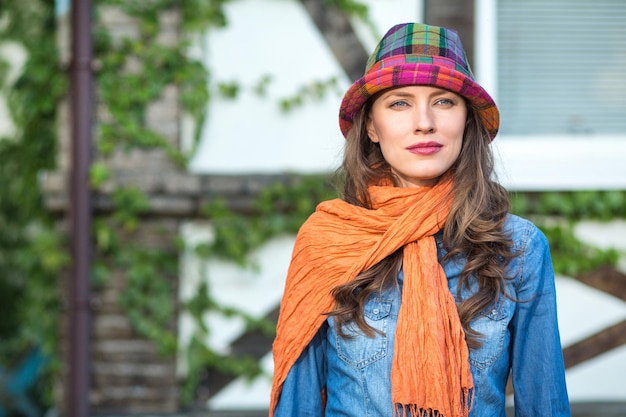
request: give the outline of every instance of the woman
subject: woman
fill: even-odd
[[[556,315],[554,277],[546,238],[532,223],[510,214],[507,192],[493,180],[493,159],[489,144],[499,130],[499,112],[490,95],[474,81],[456,31],[422,24],[400,24],[390,29],[369,59],[365,75],[348,89],[340,107],[340,128],[346,139],[344,160],[340,172],[344,182],[343,198],[321,203],[298,233],[283,297],[274,348],[275,370],[269,416],[505,416],[506,386],[510,376],[514,392],[516,416],[569,416],[569,409]]]

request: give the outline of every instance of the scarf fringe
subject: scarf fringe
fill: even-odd
[[[460,406],[458,412],[449,416],[441,413],[439,411],[432,408],[422,408],[415,404],[395,404],[393,417],[468,417],[473,405],[474,394],[474,390],[472,389],[467,390],[463,388],[461,397],[462,397]]]

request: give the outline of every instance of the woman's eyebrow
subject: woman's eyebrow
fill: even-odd
[[[386,98],[397,97],[402,98],[409,97],[415,97],[416,93],[405,91],[394,91],[392,90],[381,96]],[[430,98],[448,95],[455,95],[455,93],[443,89],[441,90],[437,90],[432,92],[428,94],[429,99]]]
[[[399,91],[391,91],[387,93],[389,94],[384,94],[383,97],[386,98],[398,97],[402,98],[409,97],[413,97],[416,95],[414,94],[409,92]]]

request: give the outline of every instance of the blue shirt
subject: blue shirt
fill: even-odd
[[[508,271],[511,279],[506,282],[506,291],[514,300],[501,295],[498,302],[471,323],[472,328],[484,335],[480,349],[470,349],[469,355],[474,384],[474,395],[470,417],[505,417],[505,395],[507,382],[510,375],[514,389],[516,417],[531,417],[570,416],[556,312],[556,299],[553,270],[547,241],[543,233],[530,222],[517,216],[509,215],[504,228],[513,236],[513,251],[522,253],[510,263]],[[288,373],[274,416],[279,417],[373,417],[393,417],[394,407],[391,398],[390,376],[396,324],[400,306],[403,277],[402,270],[398,277],[399,285],[374,294],[366,302],[364,313],[367,323],[383,332],[371,338],[359,331],[356,337],[347,339],[338,336],[332,318],[328,319]],[[442,264],[448,280],[448,285],[457,302],[468,297],[476,291],[477,285],[475,281],[457,297],[457,281],[464,264],[464,259],[452,259]],[[446,254],[439,235],[436,236],[439,260]],[[327,392],[327,403],[324,411],[320,393],[324,387]]]

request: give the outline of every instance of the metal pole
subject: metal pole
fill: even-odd
[[[89,395],[90,391],[90,292],[91,250],[92,245],[91,230],[92,203],[89,182],[89,174],[91,159],[92,125],[92,98],[93,78],[92,69],[91,0],[73,0],[71,10],[71,46],[72,50],[71,63],[71,88],[72,162],[70,178],[71,203],[69,207],[71,242],[72,266],[68,289],[69,299],[69,334],[67,350],[68,354],[67,417],[88,417],[90,413]]]

